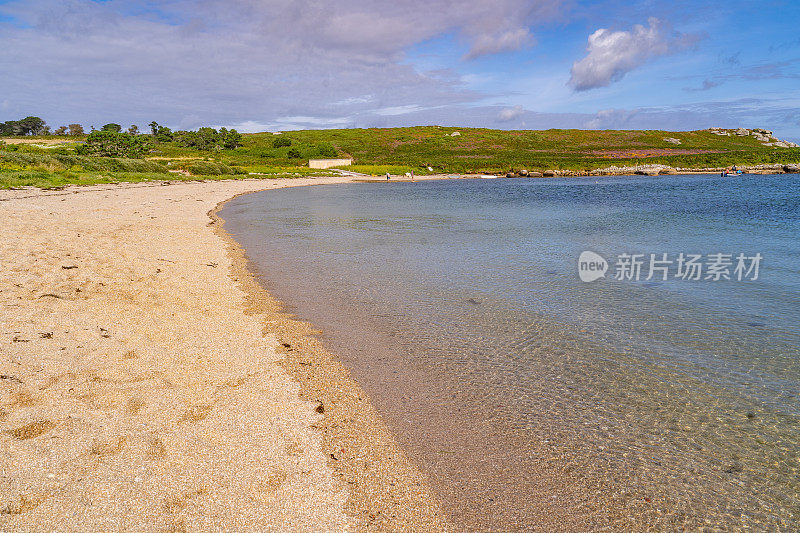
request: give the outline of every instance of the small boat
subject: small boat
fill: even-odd
[[[742,170],[726,170],[721,173],[722,178],[723,177],[734,176],[741,175],[743,174]]]

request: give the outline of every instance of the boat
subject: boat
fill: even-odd
[[[722,177],[735,176],[742,175],[743,171],[741,170],[733,169],[731,170],[726,170],[722,171],[721,175]]]

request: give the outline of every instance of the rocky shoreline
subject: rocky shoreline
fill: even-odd
[[[674,167],[657,164],[649,165],[625,166],[623,167],[613,166],[587,171],[557,170],[546,170],[542,172],[523,170],[507,173],[505,177],[569,177],[592,176],[611,176],[644,175],[648,176],[686,174],[719,174],[729,169],[724,167],[690,168]],[[761,164],[763,165],[742,166],[736,167],[745,174],[769,174],[800,173],[800,164]]]

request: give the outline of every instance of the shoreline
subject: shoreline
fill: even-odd
[[[228,254],[232,261],[232,275],[246,295],[246,312],[257,315],[263,320],[265,332],[269,330],[276,335],[283,358],[280,364],[300,386],[300,397],[316,405],[316,410],[325,416],[313,426],[323,436],[323,448],[330,466],[338,477],[348,484],[350,492],[346,505],[347,512],[357,520],[357,530],[377,531],[450,531],[454,529],[444,516],[436,497],[431,493],[424,475],[410,461],[362,388],[336,356],[325,348],[313,324],[299,319],[285,310],[285,304],[270,294],[256,278],[251,268],[244,249],[224,229],[225,221],[217,214],[227,203],[239,196],[261,191],[249,191],[224,200],[209,212],[215,233],[225,242]],[[354,182],[358,180],[345,180],[340,183]]]
[[[360,387],[333,355],[324,351],[311,326],[289,317],[249,273],[243,251],[228,237],[215,213],[223,203],[240,194],[281,187],[350,182],[345,177],[286,180],[245,180],[212,182],[125,184],[53,191],[0,191],[3,233],[0,296],[5,304],[0,319],[0,384],[0,445],[4,450],[0,527],[23,528],[65,520],[91,527],[149,527],[175,531],[200,530],[218,526],[242,530],[283,529],[381,531],[451,529],[422,475],[408,460]]]

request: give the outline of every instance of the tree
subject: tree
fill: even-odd
[[[240,133],[235,129],[227,130],[224,128],[220,128],[220,134],[223,146],[223,148],[228,149],[234,149],[242,145],[242,137]]]
[[[66,135],[68,129],[67,126],[61,126],[54,131],[54,135],[58,135],[61,136]]]
[[[114,123],[109,123],[102,126],[101,131],[107,131],[116,132],[118,133],[122,131],[122,126],[118,124]]]
[[[86,143],[77,148],[76,152],[82,155],[87,155],[109,157],[141,158],[144,154],[148,152],[152,144],[150,139],[145,136],[134,135],[124,132],[102,131],[93,131],[87,138]]]
[[[17,136],[34,135],[42,135],[50,132],[44,120],[38,117],[30,116],[16,121],[7,121],[0,124],[0,135],[13,135]]]
[[[179,146],[190,147],[205,151],[219,151],[225,149],[234,149],[241,145],[241,135],[235,129],[229,130],[222,128],[218,131],[209,127],[204,127],[195,132],[191,131],[179,131],[174,134],[174,140]]]
[[[71,124],[68,126],[69,134],[69,135],[74,136],[81,135],[85,134],[83,126],[80,124]]]
[[[133,135],[137,135],[139,134],[139,130],[137,125],[132,125],[128,128],[127,132]]]
[[[272,144],[274,148],[288,147],[291,146],[292,142],[290,138],[282,136],[279,136],[273,140]]]
[[[47,126],[44,120],[38,117],[30,116],[18,121],[18,124],[21,131],[18,135],[40,135],[44,133]]]

